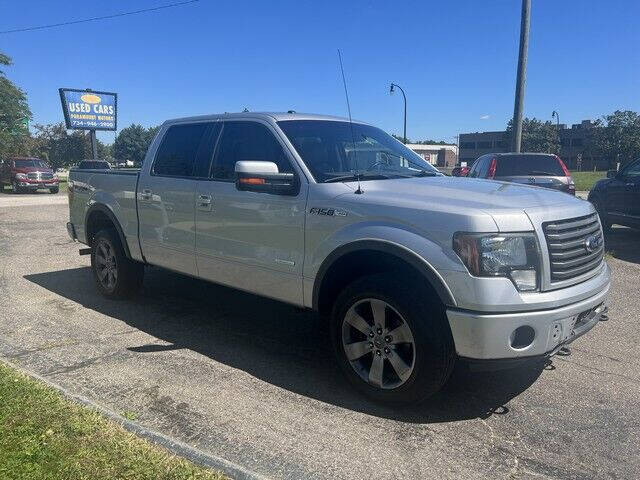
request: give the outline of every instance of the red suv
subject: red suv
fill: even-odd
[[[58,193],[59,189],[59,179],[52,169],[42,160],[36,158],[18,157],[15,157],[4,160],[0,166],[0,187],[4,188],[4,185],[10,184],[14,193],[19,193],[23,191],[34,191],[40,189],[47,189],[52,193]]]

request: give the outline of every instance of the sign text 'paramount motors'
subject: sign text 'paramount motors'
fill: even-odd
[[[116,130],[117,124],[117,93],[101,92],[73,89],[60,88],[59,90],[67,129],[106,130]]]

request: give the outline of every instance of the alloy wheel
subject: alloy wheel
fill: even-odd
[[[342,322],[342,344],[345,355],[352,368],[365,381],[376,388],[387,389],[394,389],[400,387],[411,377],[415,364],[415,342],[413,334],[408,324],[404,319],[393,307],[383,300],[370,298],[357,301],[347,312]]]
[[[117,264],[114,250],[110,243],[103,239],[101,239],[96,246],[95,256],[96,272],[98,279],[104,288],[108,290],[114,290],[116,285],[118,272],[117,271]]]

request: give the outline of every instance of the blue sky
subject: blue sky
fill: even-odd
[[[408,96],[408,136],[413,139],[431,138],[453,142],[457,133],[502,129],[512,115],[520,18],[520,0],[400,1],[390,2],[341,0],[289,1],[202,0],[193,4],[144,14],[38,31],[0,35],[0,50],[13,57],[15,65],[7,70],[9,77],[27,92],[36,123],[63,121],[57,89],[62,86],[119,92],[119,129],[135,122],[149,127],[172,117],[248,109],[256,111],[295,111],[347,115],[336,49],[342,49],[353,116],[396,133],[402,133],[402,96],[387,94],[390,81],[402,85]],[[622,109],[640,110],[640,2],[633,0],[533,0],[525,114],[549,120],[553,109],[559,112],[562,123],[574,123]],[[0,30],[79,19],[168,4],[173,0],[111,1],[80,0],[15,2],[0,0]],[[113,142],[114,133],[101,133],[102,141]]]

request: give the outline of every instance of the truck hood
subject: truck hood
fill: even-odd
[[[413,203],[417,201],[432,204],[442,204],[450,207],[474,210],[483,210],[490,214],[493,210],[512,209],[525,210],[531,207],[544,207],[580,203],[584,201],[567,194],[539,187],[528,186],[505,182],[459,177],[437,176],[439,177],[423,177],[383,180],[363,181],[361,185],[364,192],[363,197],[369,202],[398,204],[404,202]],[[357,186],[354,181],[346,184],[355,190]]]
[[[402,219],[432,232],[436,226],[441,230],[443,241],[450,241],[448,235],[454,231],[528,231],[545,221],[575,217],[592,213],[593,209],[590,203],[565,193],[544,188],[490,180],[439,176],[367,181],[362,182],[363,195],[349,195],[353,206],[366,205],[362,212],[376,212],[377,215]],[[355,191],[357,184],[350,181],[347,185]]]

